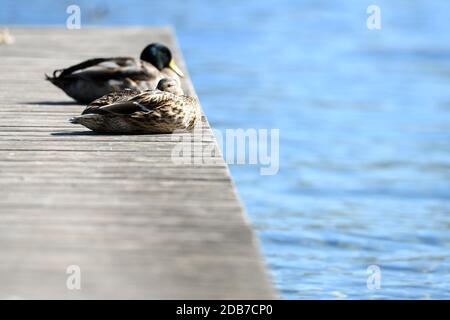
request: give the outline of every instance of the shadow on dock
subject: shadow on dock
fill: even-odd
[[[43,105],[52,106],[71,105],[82,105],[74,101],[68,101],[64,100],[66,101],[31,101],[23,102],[23,104],[32,105]]]

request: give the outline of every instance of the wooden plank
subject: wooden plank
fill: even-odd
[[[0,298],[53,298],[76,299],[84,298],[193,299],[244,299],[275,298],[275,292],[269,280],[259,252],[258,244],[238,199],[226,165],[220,154],[213,134],[205,117],[201,132],[170,135],[98,135],[67,122],[68,118],[81,112],[85,106],[75,104],[64,93],[44,80],[44,73],[96,56],[137,55],[144,46],[153,41],[165,43],[173,49],[178,64],[187,71],[171,30],[167,28],[85,28],[74,31],[56,28],[11,28],[16,44],[1,47],[0,89]],[[178,164],[171,160],[172,149],[183,138],[192,141],[195,146],[212,146],[213,153],[206,154],[200,149],[193,151],[191,164]],[[66,269],[70,264],[81,267],[81,290],[68,290]],[[196,95],[188,75],[182,83],[186,93]]]

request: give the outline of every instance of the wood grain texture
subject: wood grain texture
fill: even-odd
[[[165,43],[173,49],[178,64],[187,71],[171,30],[167,28],[86,28],[71,31],[61,28],[12,28],[11,32],[17,41],[14,45],[0,47],[0,298],[50,298],[73,299],[105,298],[146,299],[255,299],[276,297],[264,267],[254,235],[238,199],[226,165],[220,154],[214,136],[205,118],[201,133],[168,135],[98,135],[68,123],[67,119],[82,112],[84,106],[75,104],[63,92],[44,80],[44,74],[91,57],[122,55],[138,55],[143,47],[153,41]],[[206,154],[197,148],[192,154],[193,164],[178,164],[171,161],[172,150],[181,138],[193,141],[193,145],[209,145],[214,152],[207,154],[207,163],[200,162]],[[68,290],[66,269],[70,264],[81,267],[81,290]],[[196,95],[188,76],[182,83],[186,93]]]

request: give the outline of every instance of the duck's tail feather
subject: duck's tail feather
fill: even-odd
[[[69,122],[73,124],[80,124],[80,116],[75,116],[77,117],[73,117],[69,119]]]
[[[45,79],[50,82],[54,85],[64,90],[65,87],[67,83],[67,80],[58,76],[55,76],[55,73],[60,70],[56,70],[54,73],[54,76],[50,76],[47,74],[45,74]]]
[[[105,127],[105,124],[103,116],[98,114],[85,114],[87,115],[76,116],[69,119],[69,123],[75,124],[84,125],[83,126],[96,132],[102,133],[107,132],[108,126]]]
[[[73,124],[82,124],[86,123],[86,121],[94,120],[98,118],[100,116],[96,114],[84,114],[86,115],[76,116],[69,119],[69,122]]]

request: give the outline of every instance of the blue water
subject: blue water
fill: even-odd
[[[82,11],[82,23],[99,25],[120,24],[171,25],[175,27],[195,85],[209,119],[214,128],[280,128],[280,170],[276,176],[260,176],[258,166],[231,166],[232,174],[260,239],[267,263],[282,297],[295,299],[450,298],[450,32],[450,1],[400,0],[396,1],[380,0],[374,1],[381,8],[382,30],[368,30],[366,26],[366,9],[373,1],[342,0],[192,1],[120,1],[76,0]],[[0,24],[65,24],[66,7],[74,1],[30,1],[0,0]],[[381,289],[367,289],[367,267],[373,264],[381,268]]]

